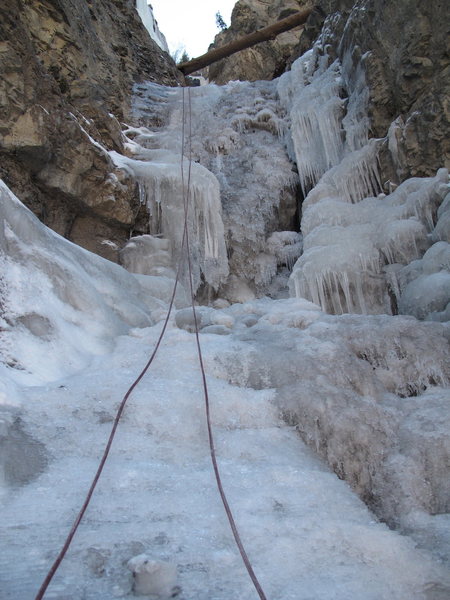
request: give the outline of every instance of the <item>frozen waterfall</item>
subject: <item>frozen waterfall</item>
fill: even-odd
[[[187,225],[191,246],[196,309],[209,389],[216,451],[226,493],[254,569],[270,600],[442,600],[449,597],[450,525],[450,352],[450,194],[448,172],[441,168],[434,177],[409,179],[398,185],[381,181],[377,156],[382,146],[395,155],[395,121],[384,139],[370,139],[363,57],[349,47],[341,61],[327,55],[326,28],[317,43],[277,81],[204,86],[185,92],[148,82],[135,85],[131,121],[123,127],[125,154],[99,147],[111,157],[111,189],[121,185],[120,170],[136,182],[136,194],[147,219],[145,234],[132,237],[120,252],[121,267],[83,250],[48,229],[0,181],[0,587],[2,600],[32,599],[55,557],[91,482],[121,399],[152,353],[166,316],[178,266],[182,275],[165,338],[152,368],[130,397],[105,469],[81,526],[47,593],[48,600],[135,598],[127,561],[143,553],[176,569],[181,600],[253,600],[256,596],[233,541],[211,470],[200,373],[195,352],[194,317],[186,295],[186,253],[182,246],[187,177],[191,188]]]
[[[435,178],[406,180],[397,190],[389,181],[382,187],[377,156],[383,146],[393,147],[393,132],[384,140],[369,137],[368,94],[363,67],[365,58],[348,47],[342,61],[328,57],[326,41],[322,35],[311,50],[294,62],[291,70],[272,82],[234,82],[222,87],[211,85],[191,89],[191,146],[182,148],[185,158],[190,151],[193,159],[192,182],[194,208],[190,218],[190,232],[193,243],[197,297],[201,302],[215,301],[242,302],[266,295],[275,298],[293,295],[311,300],[330,313],[395,313],[405,311],[432,319],[446,319],[448,269],[441,272],[435,299],[425,302],[424,292],[403,302],[402,295],[407,288],[399,274],[412,261],[420,260],[433,242],[447,243],[447,210],[437,212],[449,190],[448,174],[442,169]],[[167,239],[173,268],[181,255],[182,217],[180,165],[182,112],[182,91],[148,83],[136,85],[132,117],[138,124],[125,129],[129,158],[112,153],[116,165],[130,171],[139,183],[141,200],[149,209],[149,234]],[[147,272],[136,256],[132,262],[139,273]],[[132,239],[129,253],[138,247]],[[412,289],[411,274],[407,284]]]
[[[292,124],[286,130],[286,147],[292,148],[305,198],[302,205],[301,232],[303,236],[303,253],[295,265],[290,280],[290,294],[310,299],[330,313],[381,313],[394,314],[405,311],[425,318],[446,320],[450,298],[447,291],[450,280],[449,268],[442,266],[438,287],[415,286],[415,295],[402,300],[403,288],[399,285],[397,275],[413,261],[420,259],[433,242],[448,243],[448,219],[443,207],[438,215],[439,208],[450,191],[448,172],[444,168],[432,179],[412,179],[404,182],[393,192],[389,184],[389,195],[384,194],[378,170],[377,158],[380,147],[386,143],[395,155],[393,129],[386,140],[368,138],[368,93],[363,70],[365,56],[355,58],[351,47],[345,52],[342,63],[327,56],[326,30],[311,50],[295,61],[290,71],[282,75],[278,84],[278,94]]]
[[[191,89],[192,115],[192,135],[191,150],[194,163],[193,184],[196,185],[196,172],[202,179],[197,188],[214,191],[214,202],[211,206],[211,218],[217,223],[221,214],[223,233],[217,224],[211,231],[210,238],[222,257],[226,244],[230,276],[225,267],[226,257],[220,259],[221,265],[215,277],[205,277],[205,282],[217,290],[217,295],[231,301],[244,301],[266,293],[275,294],[287,285],[287,262],[282,260],[283,252],[275,250],[270,238],[275,232],[278,236],[277,246],[289,245],[289,265],[299,256],[299,246],[291,243],[289,235],[298,233],[298,204],[297,193],[298,177],[287,154],[280,136],[285,126],[284,111],[277,101],[276,82],[233,82],[224,87],[209,85]],[[132,137],[129,149],[136,149],[150,161],[146,168],[153,169],[159,157],[167,161],[166,174],[172,169],[172,177],[179,177],[176,167],[181,152],[182,90],[172,90],[148,83],[135,86],[134,118],[142,124],[141,128],[130,128],[125,134]],[[146,188],[146,198],[154,196],[161,187],[150,181]],[[186,146],[183,151],[186,157],[188,150]]]

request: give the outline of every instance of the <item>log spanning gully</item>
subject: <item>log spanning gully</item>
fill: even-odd
[[[275,39],[280,34],[305,24],[308,19],[313,12],[318,13],[323,19],[324,15],[320,8],[306,8],[301,11],[296,12],[287,17],[276,22],[276,23],[244,36],[225,45],[211,50],[201,56],[177,65],[178,69],[186,76],[191,74],[229,56],[262,42]]]

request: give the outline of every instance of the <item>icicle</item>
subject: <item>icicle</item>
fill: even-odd
[[[341,121],[343,114],[343,101],[340,97],[341,82],[339,64],[336,60],[325,72],[316,74],[309,85],[305,85],[305,74],[303,69],[308,61],[308,57],[303,57],[291,75],[292,81],[290,91],[286,86],[286,78],[279,86],[278,90],[280,97],[284,96],[285,100],[291,99],[293,105],[288,107],[292,124],[291,131],[300,181],[304,194],[315,183],[325,171],[339,162],[342,156],[343,148],[343,140],[341,126]]]
[[[184,221],[183,193],[179,157],[167,151],[142,150],[140,156],[141,160],[131,159],[112,152],[111,156],[119,167],[125,167],[133,172],[139,183],[140,193],[148,208],[150,217],[150,234],[155,235],[162,235],[170,240],[175,265],[182,256],[181,245],[183,235]],[[213,174],[200,165],[193,163],[191,177],[191,197],[192,203],[189,213],[189,227],[193,257],[195,290],[200,285],[202,273],[206,282],[216,289],[228,274],[228,267],[221,210],[219,184]],[[188,161],[185,162],[185,174],[188,170]]]
[[[291,278],[294,282],[291,289],[294,293],[320,303],[323,309],[333,312],[368,312],[375,313],[388,311],[387,295],[388,283],[399,301],[401,284],[393,280],[392,269],[386,269],[383,265],[415,264],[414,261],[422,256],[429,246],[429,215],[436,212],[436,208],[449,186],[439,177],[407,180],[388,196],[381,195],[375,198],[367,198],[355,204],[350,204],[337,198],[321,198],[318,191],[326,178],[330,179],[328,172],[304,202],[308,204],[303,217],[304,252],[294,267]],[[327,190],[332,192],[333,186],[329,186]],[[398,265],[393,270],[398,271]]]
[[[345,88],[348,94],[348,102],[346,108],[346,114],[342,121],[342,125],[345,132],[345,144],[347,152],[352,152],[361,148],[367,144],[370,122],[368,115],[369,91],[366,81],[362,58],[355,58],[354,55],[358,56],[357,48],[352,47],[345,52],[342,61],[342,76]]]

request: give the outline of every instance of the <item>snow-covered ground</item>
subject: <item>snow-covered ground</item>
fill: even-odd
[[[324,367],[342,394],[353,371],[352,390],[361,385],[366,408],[347,405],[347,426],[357,435],[358,410],[369,411],[376,381],[366,378],[372,367],[357,373],[341,349],[342,372],[333,373],[337,328],[343,328],[339,343],[355,331],[338,317],[327,317],[314,305],[301,299],[263,300],[219,310],[200,308],[202,328],[220,328],[201,335],[206,361],[218,458],[227,495],[252,562],[269,599],[443,599],[448,591],[442,564],[446,542],[443,527],[437,529],[440,545],[434,549],[427,539],[419,550],[412,539],[390,530],[371,513],[354,492],[304,445],[295,428],[286,424],[280,404],[280,378],[289,384],[289,374],[317,366],[317,372],[301,379],[306,387],[317,381],[317,400],[323,402]],[[159,333],[163,311],[147,295],[148,313],[157,324],[133,323],[133,317],[146,309],[133,292],[133,275],[76,247],[45,228],[3,187],[2,201],[5,236],[2,246],[3,286],[16,294],[3,294],[3,340],[11,340],[9,365],[2,365],[1,411],[2,419],[2,503],[0,578],[3,598],[10,600],[32,598],[63,540],[89,486],[120,399],[146,361]],[[142,552],[177,564],[182,598],[200,600],[256,597],[234,544],[215,485],[209,457],[200,374],[187,309],[180,310],[171,324],[162,348],[148,375],[130,399],[105,471],[81,527],[46,596],[57,599],[131,597],[131,580],[125,562]],[[83,280],[93,295],[92,266],[96,265],[95,284],[113,309],[91,315],[95,304],[73,306],[83,298],[76,284]],[[433,372],[437,384],[445,360],[437,357],[445,348],[429,323],[430,345],[434,345],[436,362],[422,368],[422,373]],[[34,318],[22,318],[26,308],[18,299],[27,297],[24,285],[34,294]],[[63,317],[68,327],[76,321],[77,340],[61,334]],[[379,377],[389,389],[389,366],[383,365]],[[75,371],[72,359],[82,352],[85,361]],[[94,336],[110,343],[100,349],[91,342]],[[418,322],[403,318],[413,333]],[[117,311],[121,312],[122,331],[117,331]],[[125,281],[127,285],[127,311],[123,310]],[[51,252],[55,263],[41,260]],[[355,316],[361,328],[365,317]]]

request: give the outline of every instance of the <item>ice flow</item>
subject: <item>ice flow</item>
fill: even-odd
[[[111,153],[114,163],[134,176],[149,213],[149,234],[130,240],[121,256],[129,271],[80,249],[44,227],[1,182],[0,273],[0,486],[1,520],[0,587],[4,600],[33,597],[70,527],[94,473],[120,399],[147,360],[161,328],[181,251],[184,221],[183,182],[193,158],[188,225],[194,261],[194,287],[200,300],[221,298],[217,305],[198,308],[210,395],[216,447],[224,485],[250,559],[270,600],[440,600],[449,596],[450,585],[444,568],[450,555],[449,516],[449,463],[448,230],[448,173],[442,170],[433,178],[408,180],[387,196],[381,195],[376,156],[381,142],[368,138],[363,70],[350,74],[348,60],[331,61],[318,45],[277,82],[234,82],[225,87],[209,86],[192,91],[192,143],[181,148],[182,92],[150,84],[136,86],[133,123],[126,128],[127,156]],[[229,531],[211,470],[200,377],[185,292],[181,288],[165,342],[152,369],[130,400],[98,490],[68,555],[48,591],[47,598],[99,600],[133,597],[131,576],[126,566],[133,557],[145,555],[158,564],[176,565],[181,599],[219,600],[256,598]],[[292,266],[291,298],[269,299],[282,295]],[[297,203],[305,195],[300,234]],[[173,571],[163,593],[172,592]]]

